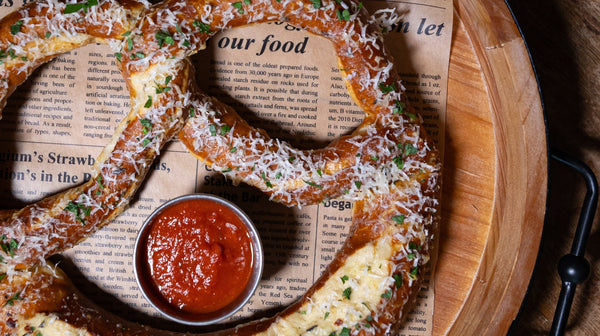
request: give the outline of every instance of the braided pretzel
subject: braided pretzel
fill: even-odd
[[[420,271],[428,262],[437,204],[439,165],[436,153],[417,119],[406,110],[397,73],[377,31],[360,4],[348,1],[251,0],[232,4],[207,0],[182,2],[166,1],[151,7],[141,2],[109,0],[82,4],[75,12],[65,14],[66,5],[58,0],[31,3],[0,22],[0,46],[18,56],[4,63],[0,75],[3,79],[2,102],[39,65],[58,54],[91,42],[105,42],[114,48],[132,99],[132,110],[119,126],[114,137],[95,162],[93,178],[84,184],[16,211],[0,213],[0,234],[5,264],[0,265],[0,274],[6,274],[0,282],[1,304],[0,330],[4,333],[24,334],[33,326],[44,335],[88,332],[109,335],[158,334],[162,332],[121,320],[96,308],[79,295],[62,272],[47,263],[46,258],[75,244],[108,223],[124,209],[163,145],[177,133],[191,153],[236,181],[250,184],[268,193],[272,199],[290,205],[312,204],[329,197],[345,196],[355,200],[352,225],[348,239],[321,277],[301,299],[273,318],[252,322],[220,333],[245,335],[262,333],[276,335],[308,333],[313,334],[387,334],[396,329],[419,287]],[[250,126],[229,107],[199,91],[191,79],[193,69],[187,57],[204,47],[208,38],[221,30],[248,24],[275,20],[285,21],[331,40],[351,94],[358,105],[365,110],[365,119],[356,131],[319,150],[301,151]],[[155,83],[162,83],[170,90],[156,90]]]

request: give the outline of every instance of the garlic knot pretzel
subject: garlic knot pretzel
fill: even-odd
[[[1,213],[0,234],[4,263],[0,267],[1,306],[0,331],[10,333],[29,332],[32,326],[45,335],[67,330],[80,333],[115,335],[160,334],[164,332],[123,321],[91,306],[79,295],[62,272],[45,263],[46,258],[75,244],[109,222],[123,210],[165,142],[177,133],[190,152],[237,182],[246,182],[268,193],[272,199],[290,205],[310,205],[329,197],[345,196],[355,200],[352,225],[348,239],[321,277],[300,300],[273,318],[248,323],[220,334],[326,335],[394,333],[418,289],[422,270],[428,261],[437,205],[439,165],[437,155],[418,120],[406,107],[397,73],[376,26],[370,21],[362,4],[351,1],[247,0],[232,3],[223,1],[165,1],[153,6],[140,2],[92,1],[66,4],[57,0],[32,3],[0,22],[1,36],[0,47],[12,49],[15,56],[5,63],[0,73],[6,84],[2,92],[4,99],[41,63],[60,53],[90,42],[107,42],[114,50],[132,98],[132,110],[119,126],[113,139],[98,158],[92,179],[82,185],[15,211]],[[356,103],[365,111],[364,121],[352,134],[340,138],[321,150],[301,151],[249,125],[231,108],[200,92],[191,79],[193,70],[188,57],[204,47],[208,39],[221,30],[254,23],[284,21],[331,40],[349,90]]]

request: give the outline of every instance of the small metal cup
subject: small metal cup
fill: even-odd
[[[262,274],[264,262],[262,245],[258,233],[251,220],[238,206],[223,198],[209,194],[191,194],[175,198],[161,205],[146,219],[140,229],[135,243],[134,264],[134,271],[137,283],[144,296],[152,306],[164,316],[169,319],[179,323],[196,326],[211,325],[231,316],[246,304],[255,291]],[[150,279],[150,275],[146,268],[145,241],[152,223],[156,217],[160,215],[163,210],[175,204],[192,199],[198,199],[209,200],[225,206],[237,215],[246,227],[250,236],[253,254],[253,267],[251,276],[245,288],[237,298],[226,306],[214,312],[203,314],[195,314],[179,310],[168,303],[156,290]]]

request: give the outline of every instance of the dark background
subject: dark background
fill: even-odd
[[[539,80],[546,115],[550,148],[563,151],[579,159],[592,169],[596,176],[600,176],[600,1],[566,0],[508,0],[528,46]],[[540,254],[529,292],[525,299],[520,316],[513,326],[511,335],[547,335],[551,327],[561,283],[556,269],[559,258],[570,251],[586,188],[583,180],[577,173],[552,159],[549,164],[549,192],[546,221]],[[597,212],[587,245],[586,258],[591,263],[592,271],[588,280],[578,287],[566,330],[566,335],[600,335],[600,242],[599,217]]]

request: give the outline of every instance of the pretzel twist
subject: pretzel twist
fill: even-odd
[[[416,117],[407,109],[393,62],[376,27],[361,4],[351,1],[255,0],[233,4],[222,1],[198,0],[185,2],[168,0],[152,6],[142,2],[109,0],[90,5],[89,1],[75,12],[65,14],[66,3],[56,0],[32,3],[0,21],[0,49],[13,51],[0,70],[3,86],[0,92],[2,102],[36,67],[59,54],[91,42],[105,42],[114,49],[132,99],[131,110],[93,167],[93,178],[84,184],[15,211],[0,213],[0,236],[5,248],[0,274],[7,274],[0,282],[0,305],[4,306],[0,320],[0,331],[7,333],[23,333],[33,325],[45,335],[66,330],[111,335],[170,334],[121,320],[96,308],[79,295],[62,272],[46,263],[47,258],[74,245],[114,219],[126,206],[164,144],[177,134],[189,151],[235,181],[248,183],[268,193],[273,200],[289,205],[314,204],[326,198],[342,196],[355,200],[350,236],[321,277],[301,299],[273,318],[248,323],[220,334],[323,335],[350,333],[376,335],[395,332],[419,287],[422,269],[428,261],[437,214],[440,169],[437,154]],[[331,40],[350,93],[365,113],[364,121],[352,134],[339,138],[323,149],[307,151],[299,150],[249,125],[231,108],[199,91],[192,80],[193,68],[188,57],[204,48],[208,38],[222,30],[248,24],[283,20]],[[156,82],[170,90],[156,90]]]

